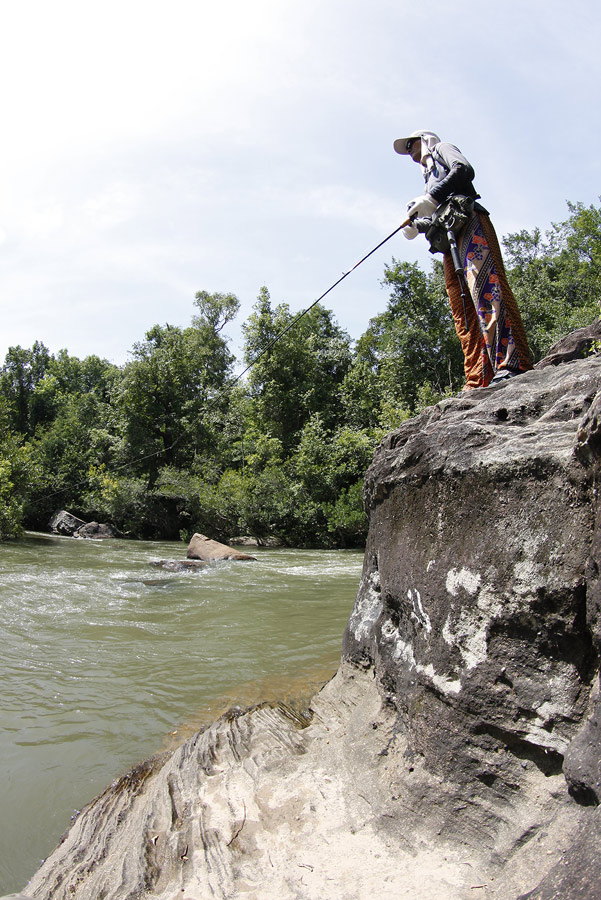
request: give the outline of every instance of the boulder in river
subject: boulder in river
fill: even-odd
[[[87,523],[65,510],[60,510],[55,512],[50,521],[49,526],[52,533],[68,536],[72,536],[78,529]]]
[[[74,532],[74,537],[94,539],[117,538],[122,538],[123,534],[116,528],[110,524],[94,522],[90,522],[82,525]]]
[[[255,547],[278,548],[283,546],[283,541],[279,538],[275,536],[257,537],[250,535],[240,535],[230,538],[229,541],[230,545]]]
[[[115,527],[109,524],[94,522],[86,522],[65,510],[60,510],[55,513],[50,521],[49,526],[52,533],[83,538],[122,538],[123,534]]]
[[[250,555],[237,550],[234,548],[213,540],[202,534],[195,533],[192,537],[189,543],[187,553],[188,559],[201,560],[207,562],[222,560],[256,560],[256,557]]]

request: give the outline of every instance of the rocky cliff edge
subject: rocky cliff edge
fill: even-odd
[[[149,760],[113,783],[85,809],[25,890],[36,900],[220,898],[255,900],[358,900],[415,897],[420,900],[601,898],[600,838],[601,758],[599,675],[601,640],[601,536],[597,485],[601,455],[601,358],[559,349],[541,367],[506,384],[442,402],[390,434],[377,451],[366,478],[365,495],[370,527],[360,588],[344,638],[340,671],[314,699],[306,716],[267,706],[224,717],[171,753]]]

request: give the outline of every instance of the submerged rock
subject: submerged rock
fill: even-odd
[[[221,560],[251,560],[255,561],[256,557],[250,555],[237,550],[229,546],[210,539],[204,535],[195,532],[190,541],[187,552],[187,558],[202,560],[207,562]]]
[[[193,559],[177,560],[167,559],[152,561],[151,565],[173,572],[178,572],[194,570],[205,568],[207,563],[201,560]]]
[[[536,370],[497,387],[481,389],[434,406],[389,435],[377,451],[366,478],[365,497],[370,523],[361,584],[344,637],[342,663],[334,679],[314,698],[306,717],[279,706],[232,712],[170,752],[138,766],[87,806],[26,888],[38,900],[207,897],[253,900],[334,900],[414,896],[424,900],[461,900],[478,895],[499,900],[595,900],[600,897],[601,747],[599,732],[599,661],[601,650],[601,541],[597,487],[601,454],[601,357]]]
[[[0,900],[34,900],[30,896],[22,893],[18,893],[14,894],[6,895],[4,897],[0,898]]]
[[[94,539],[122,538],[123,534],[116,528],[110,524],[94,522],[90,522],[84,524],[74,532],[74,537]]]

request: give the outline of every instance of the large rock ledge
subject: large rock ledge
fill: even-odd
[[[568,799],[560,776],[545,777],[537,766],[528,767],[521,779],[521,799],[513,808],[476,797],[462,798],[439,777],[428,772],[409,750],[406,736],[399,732],[395,710],[383,700],[372,674],[343,665],[334,680],[314,699],[310,725],[285,709],[264,707],[236,716],[224,717],[170,755],[149,761],[114,783],[82,813],[62,843],[30,883],[28,891],[35,898],[101,897],[107,900],[148,897],[171,900],[175,897],[264,900],[304,897],[342,900],[377,896],[386,900],[415,895],[424,900],[470,897],[476,885],[498,885],[498,892],[486,894],[505,898],[534,885],[543,870],[551,867],[557,848],[566,849],[578,826],[578,809]],[[503,863],[510,854],[516,861],[509,882]],[[491,823],[485,832],[477,833],[478,819]],[[460,836],[461,822],[469,825]]]
[[[344,638],[342,664],[336,676],[314,699],[306,718],[282,707],[264,707],[223,717],[173,752],[151,760],[115,782],[84,810],[25,891],[42,900],[175,900],[243,900],[359,900],[413,897],[423,900],[601,898],[600,822],[601,768],[599,657],[601,646],[601,544],[597,490],[601,449],[601,359],[595,357],[539,369],[508,383],[434,406],[389,436],[376,453],[365,483],[370,526],[361,585]]]
[[[489,843],[493,860],[499,827],[507,815],[530,819],[529,841],[548,827],[531,819],[523,787],[535,769],[542,775],[541,790],[554,790],[560,815],[580,819],[584,830],[565,859],[549,848],[561,870],[541,881],[532,897],[601,897],[601,866],[591,847],[601,834],[598,806],[601,795],[601,750],[598,695],[601,640],[599,567],[601,559],[597,488],[601,443],[601,360],[597,357],[533,371],[500,388],[490,388],[433,407],[392,434],[381,445],[368,472],[365,490],[371,523],[360,590],[344,637],[344,659],[373,668],[385,697],[394,708],[411,757],[444,781],[447,811],[462,809],[451,827],[459,841],[479,831],[481,844]],[[505,874],[515,866],[511,854],[505,853]]]

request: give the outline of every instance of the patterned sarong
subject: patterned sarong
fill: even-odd
[[[525,371],[531,368],[530,354],[520,314],[515,299],[507,281],[497,237],[488,215],[474,212],[458,238],[458,249],[469,293],[468,303],[464,303],[459,282],[449,253],[445,254],[444,262],[445,280],[457,333],[461,342],[465,361],[466,387],[471,388],[488,385],[497,371],[504,369],[515,372]]]

